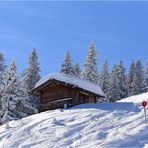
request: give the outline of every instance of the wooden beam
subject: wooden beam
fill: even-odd
[[[80,91],[80,93],[85,95],[89,96],[89,94],[83,91]]]
[[[77,101],[78,103],[79,94],[78,90],[77,93]]]

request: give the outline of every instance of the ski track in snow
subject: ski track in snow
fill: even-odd
[[[12,121],[4,125],[0,126],[0,148],[99,148],[122,147],[148,147],[148,127],[145,126],[144,114],[143,110],[139,105],[139,103],[130,103],[128,98],[128,100],[119,102],[111,103],[89,104],[80,105],[71,109],[67,110],[58,109],[58,110],[44,112],[39,114],[28,117],[21,120],[16,121]],[[143,99],[142,94],[140,97]]]

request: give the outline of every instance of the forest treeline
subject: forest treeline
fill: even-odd
[[[110,102],[119,100],[126,97],[143,93],[148,91],[148,62],[144,68],[143,66],[140,60],[140,59],[136,61],[132,60],[128,70],[125,68],[122,60],[119,61],[119,63],[115,64],[111,67],[111,71],[109,71],[108,60],[109,59],[105,59],[101,71],[98,71],[98,59],[96,48],[93,42],[90,42],[85,60],[82,70],[80,68],[80,64],[76,62],[74,63],[69,52],[66,52],[64,61],[63,61],[61,69],[61,73],[67,74],[69,75],[73,75],[92,82],[100,86],[105,94],[106,96],[106,101]]]
[[[131,60],[130,68],[126,71],[122,60],[112,66],[111,71],[109,70],[108,61],[109,60],[105,59],[101,71],[98,71],[98,58],[96,48],[93,42],[90,42],[85,60],[82,69],[80,68],[80,64],[72,60],[70,52],[66,51],[63,62],[61,63],[60,72],[61,73],[76,77],[92,82],[101,87],[106,96],[105,101],[109,102],[113,102],[129,96],[140,94],[148,91],[148,62],[144,68],[140,60],[137,61]],[[8,121],[19,119],[33,114],[38,113],[38,109],[40,104],[38,97],[34,95],[32,91],[36,84],[40,79],[40,70],[39,57],[35,49],[32,50],[28,58],[28,64],[24,71],[20,73],[17,72],[17,66],[14,59],[11,61],[10,65],[6,65],[4,56],[0,52],[0,123],[2,124]]]

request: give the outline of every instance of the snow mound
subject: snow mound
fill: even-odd
[[[113,102],[111,103],[106,103],[90,104],[84,104],[73,107],[72,109],[98,109],[112,111],[116,110],[117,111],[128,111],[126,110],[130,111],[134,111],[137,112],[141,110],[133,103],[131,102]]]
[[[4,125],[0,126],[0,147],[8,148],[12,147],[13,148],[17,147],[24,148],[36,148],[40,147],[47,148],[76,148],[87,148],[122,147],[148,147],[148,129],[145,125],[143,110],[133,103],[124,99],[128,102],[103,103],[93,104],[86,104],[75,106],[74,108],[67,110],[60,109],[51,111],[48,111],[28,117],[18,121],[12,121]]]
[[[123,99],[117,102],[132,102],[137,104],[141,104],[142,101],[147,101],[148,103],[148,92],[146,93],[145,93],[138,95],[133,96]]]
[[[104,96],[104,94],[99,86],[95,84],[85,80],[72,76],[70,76],[65,74],[57,73],[54,73],[50,74],[44,77],[36,84],[35,89],[36,89],[47,82],[51,80],[55,80],[69,84],[74,85],[72,86],[77,87],[91,92],[101,96]]]

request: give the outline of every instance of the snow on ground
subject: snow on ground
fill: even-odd
[[[18,121],[13,121],[0,127],[0,148],[93,148],[128,147],[148,147],[148,127],[145,126],[144,116],[142,108],[140,106],[140,102],[144,99],[148,99],[148,93],[129,98],[119,102],[111,103],[87,104],[80,105],[68,110],[64,110],[60,109],[57,110],[44,112],[39,114],[28,117]],[[137,105],[137,98],[139,99],[139,103]],[[132,102],[129,101],[132,100]]]
[[[138,103],[138,104],[142,102],[143,101],[148,101],[148,93],[145,93],[138,95],[126,98],[119,101],[120,102],[131,102]]]

